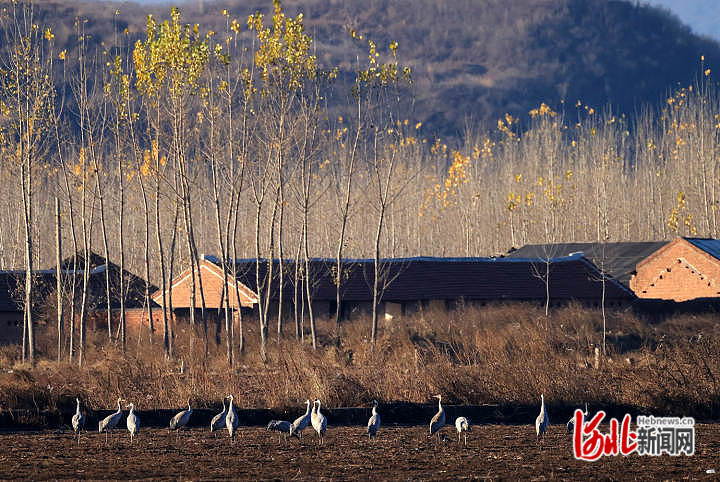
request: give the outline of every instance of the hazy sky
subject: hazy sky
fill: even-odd
[[[663,6],[673,12],[684,23],[690,26],[695,33],[711,36],[720,42],[720,0],[645,0],[647,4]]]

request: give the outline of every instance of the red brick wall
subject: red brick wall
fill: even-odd
[[[147,310],[136,308],[131,309],[126,309],[126,328],[133,331],[143,324],[145,328],[149,327],[149,314]],[[98,310],[89,312],[87,326],[91,329],[100,330],[102,329],[107,330],[107,310]],[[156,329],[162,329],[163,317],[162,310],[158,307],[153,309],[153,321]],[[112,310],[111,317],[112,315],[113,331],[116,331],[120,321],[120,310]],[[76,315],[76,324],[79,324],[79,315]]]
[[[224,280],[222,276],[222,270],[206,261],[202,261],[200,265],[201,269],[203,290],[205,305],[208,309],[219,308],[221,304],[223,287]],[[173,280],[173,284],[182,279],[183,281],[179,283],[172,288],[173,306],[186,308],[191,306],[191,295],[192,287],[191,278],[186,271]],[[229,284],[230,296],[229,296],[231,307],[237,306],[237,298],[234,285]],[[199,308],[201,305],[201,300],[199,291],[200,281],[196,272],[195,277],[195,281],[198,291],[196,295],[195,306]],[[252,301],[246,298],[243,294],[242,288],[240,294],[242,306],[253,306]],[[158,294],[154,294],[153,298],[157,303],[161,303],[162,301]]]
[[[720,261],[681,238],[677,238],[637,265],[637,274],[630,279],[630,287],[638,297],[643,298],[663,299],[679,301],[685,301],[697,298],[720,297]]]

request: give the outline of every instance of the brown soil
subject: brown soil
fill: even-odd
[[[553,478],[579,480],[596,479],[683,479],[712,478],[716,476],[705,474],[708,468],[720,473],[720,424],[696,425],[696,452],[695,456],[627,457],[608,457],[594,463],[579,462],[572,457],[571,439],[562,425],[552,426],[545,441],[536,446],[534,427],[511,425],[474,426],[466,448],[458,445],[454,427],[443,428],[446,440],[440,443],[428,438],[426,427],[383,427],[377,440],[368,441],[363,427],[329,427],[324,446],[318,448],[312,427],[306,428],[301,446],[295,439],[286,442],[261,428],[241,428],[234,444],[230,443],[224,430],[216,437],[206,430],[194,429],[176,434],[163,429],[142,429],[132,446],[126,430],[118,431],[107,446],[104,435],[93,432],[81,435],[80,444],[76,443],[71,432],[56,431],[0,433],[0,479],[92,478],[275,479],[364,479],[386,480],[409,479],[548,479]]]

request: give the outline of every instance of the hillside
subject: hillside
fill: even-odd
[[[491,126],[504,112],[522,116],[543,101],[559,109],[563,100],[599,107],[610,105],[617,112],[632,114],[646,103],[657,104],[673,86],[689,84],[701,69],[700,58],[704,54],[708,66],[720,65],[720,44],[707,37],[698,36],[665,9],[636,3],[607,0],[491,0],[476,2],[469,0],[379,0],[344,2],[333,0],[289,0],[283,3],[288,13],[304,12],[308,29],[316,40],[318,55],[324,65],[339,65],[350,75],[358,55],[363,55],[347,34],[351,27],[386,46],[392,39],[400,42],[399,58],[413,68],[415,101],[410,116],[424,123],[428,134],[437,133],[446,136],[460,136],[470,127]],[[114,6],[120,9],[116,24],[120,32],[128,26],[130,42],[142,34],[147,13],[166,18],[168,7],[161,5],[71,3],[59,4],[49,2],[41,4],[44,20],[53,27],[59,47],[72,49],[73,20],[78,16],[87,18],[86,29],[97,44],[113,45]],[[186,21],[199,23],[203,29],[222,29],[221,11],[225,8],[244,25],[244,19],[255,10],[270,11],[271,0],[238,0],[234,1],[187,5],[182,8]]]

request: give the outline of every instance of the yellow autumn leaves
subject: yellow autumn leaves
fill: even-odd
[[[288,18],[282,10],[279,0],[274,0],[274,13],[269,27],[265,25],[264,15],[258,12],[249,16],[247,23],[248,29],[256,32],[258,47],[254,58],[255,64],[260,70],[260,75],[267,88],[270,84],[270,79],[281,83],[283,87],[291,90],[296,90],[302,87],[305,79],[315,79],[318,70],[317,57],[311,53],[312,38],[306,34],[303,22],[303,14],[299,13],[296,18]]]

